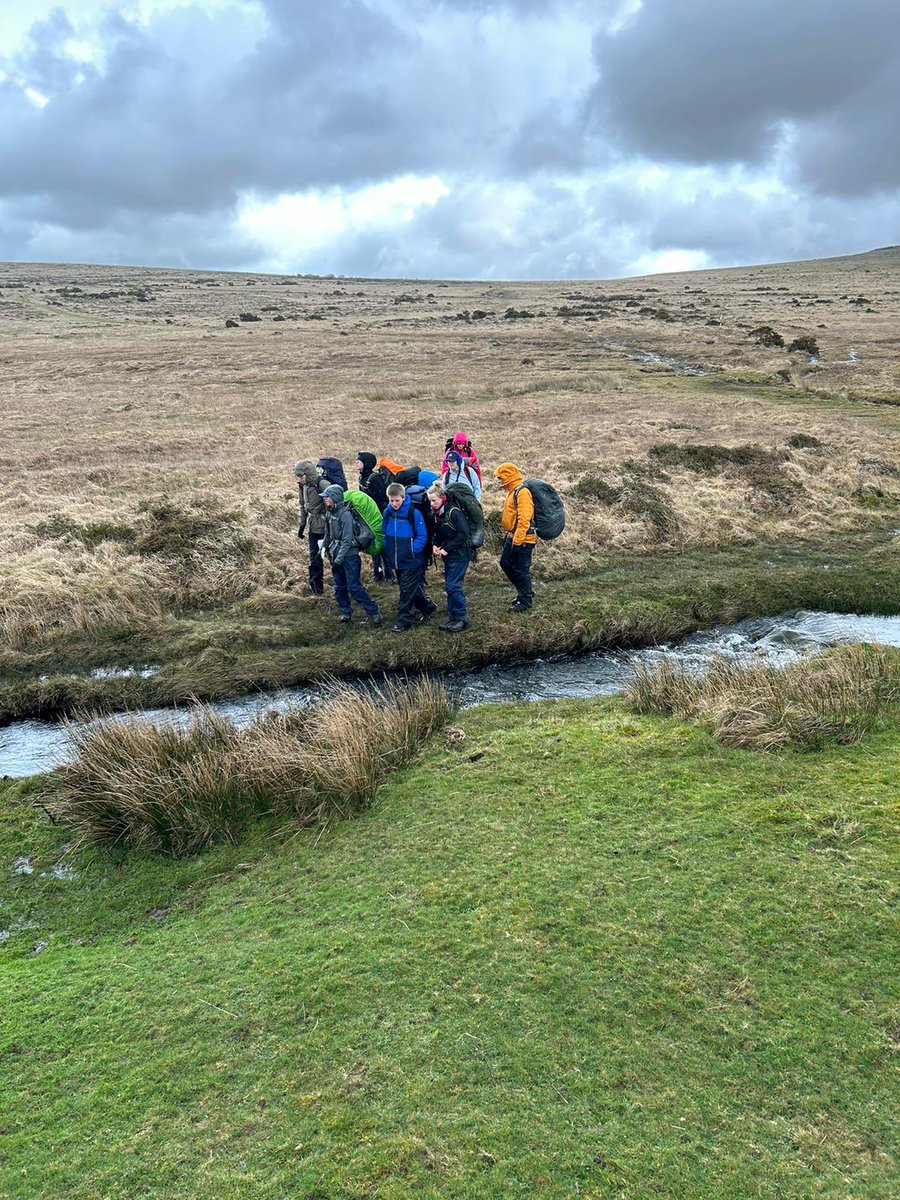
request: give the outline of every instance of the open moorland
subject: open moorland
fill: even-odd
[[[0,269],[3,401],[0,416],[0,717],[216,695],[347,671],[478,662],[501,656],[639,642],[674,636],[704,623],[794,606],[896,610],[900,472],[900,251],[894,248],[841,259],[589,283],[467,283],[356,280],[105,267],[7,264]],[[506,586],[496,566],[497,520],[471,579],[474,629],[456,640],[418,629],[399,642],[381,631],[337,628],[332,604],[306,594],[304,552],[295,540],[294,459],[333,453],[351,467],[360,449],[436,466],[446,436],[461,427],[471,434],[487,471],[508,458],[554,482],[567,496],[568,532],[537,555],[538,601],[534,615],[509,625]],[[380,596],[390,614],[396,594],[383,587]]]

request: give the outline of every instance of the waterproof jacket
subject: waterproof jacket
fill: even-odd
[[[388,505],[384,511],[382,520],[385,539],[382,553],[385,560],[394,570],[403,570],[422,565],[425,560],[425,551],[428,540],[427,531],[422,513],[417,508],[413,508],[409,497],[404,497],[403,505],[396,511]]]
[[[455,450],[465,462],[477,475],[480,481],[483,477],[478,457],[472,446],[465,431],[458,431],[447,444],[441,467],[441,474],[444,474],[450,465],[447,459],[448,454]]]
[[[321,457],[318,461],[317,465],[327,484],[339,486],[347,491],[348,485],[342,464],[339,459],[332,457]]]
[[[353,550],[353,515],[349,506],[344,503],[343,494],[339,486],[333,485],[326,489],[326,493],[334,502],[334,508],[325,510],[325,552],[332,566],[341,566],[346,558]]]
[[[450,499],[435,516],[434,545],[445,550],[447,559],[467,559],[471,558],[469,544],[471,535],[469,521],[461,508]]]
[[[471,489],[480,503],[482,499],[482,484],[475,470],[464,463],[453,463],[445,470],[441,478],[441,484],[445,492],[451,484],[460,484]]]
[[[508,495],[501,516],[501,528],[511,536],[512,544],[518,546],[537,543],[537,536],[534,527],[534,505],[532,495],[528,488],[524,487],[524,478],[518,467],[510,463],[505,463],[498,467],[495,473]]]
[[[319,539],[325,534],[325,506],[320,490],[320,479],[315,465],[310,461],[301,461],[297,466],[306,477],[305,485],[298,482],[299,502],[299,534],[307,532],[312,536]]]
[[[423,469],[418,472],[417,481],[417,485],[427,489],[440,478],[438,473],[430,470]]]

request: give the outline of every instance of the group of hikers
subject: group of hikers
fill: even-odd
[[[461,430],[447,440],[439,471],[423,470],[417,463],[407,466],[369,452],[357,453],[357,486],[350,488],[341,461],[333,457],[297,461],[293,469],[299,492],[299,539],[309,544],[309,587],[314,594],[324,595],[324,557],[330,562],[335,599],[342,622],[351,622],[353,602],[364,610],[363,624],[382,625],[381,610],[362,582],[361,552],[372,558],[375,582],[396,583],[400,593],[393,632],[402,633],[432,617],[439,609],[426,591],[426,571],[431,561],[443,564],[448,619],[439,628],[450,633],[462,633],[470,623],[464,587],[466,573],[484,540],[482,466],[467,434]],[[538,536],[547,539],[557,536],[564,526],[563,506],[556,491],[542,480],[526,480],[517,466],[505,462],[494,471],[498,487],[507,491],[500,524],[505,536],[499,564],[517,592],[510,609],[521,614],[533,606],[531,562]]]

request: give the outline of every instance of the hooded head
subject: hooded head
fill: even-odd
[[[453,446],[460,448],[468,446],[469,442],[467,434],[463,431],[459,431],[454,434],[453,441]]]
[[[362,463],[362,473],[365,477],[376,467],[376,456],[368,452],[358,452],[357,458],[358,462]]]
[[[331,485],[324,490],[323,499],[332,501],[335,510],[340,510],[344,503],[344,491],[339,485]]]
[[[523,483],[524,479],[522,473],[518,467],[511,463],[504,463],[497,467],[495,474],[502,487],[509,491],[513,491]]]
[[[316,467],[311,461],[305,460],[300,460],[293,466],[293,475],[299,479],[300,475],[305,475],[307,483],[314,483],[318,477],[318,473]]]

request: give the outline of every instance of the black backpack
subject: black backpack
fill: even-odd
[[[523,486],[530,491],[534,506],[534,516],[533,523],[534,529],[540,539],[549,541],[558,537],[565,527],[565,513],[562,500],[555,488],[544,480],[529,478],[524,480],[522,485],[515,489],[514,496],[517,502],[519,492]]]
[[[421,514],[425,525],[427,540],[425,551],[428,561],[430,562],[435,530],[435,520],[429,497],[426,489],[416,484],[406,488],[406,496],[410,501],[410,510],[406,516],[413,528],[413,537],[415,533],[414,511],[418,510]]]
[[[414,463],[402,469],[395,477],[395,481],[407,488],[418,485],[418,479],[421,469],[419,465]]]

